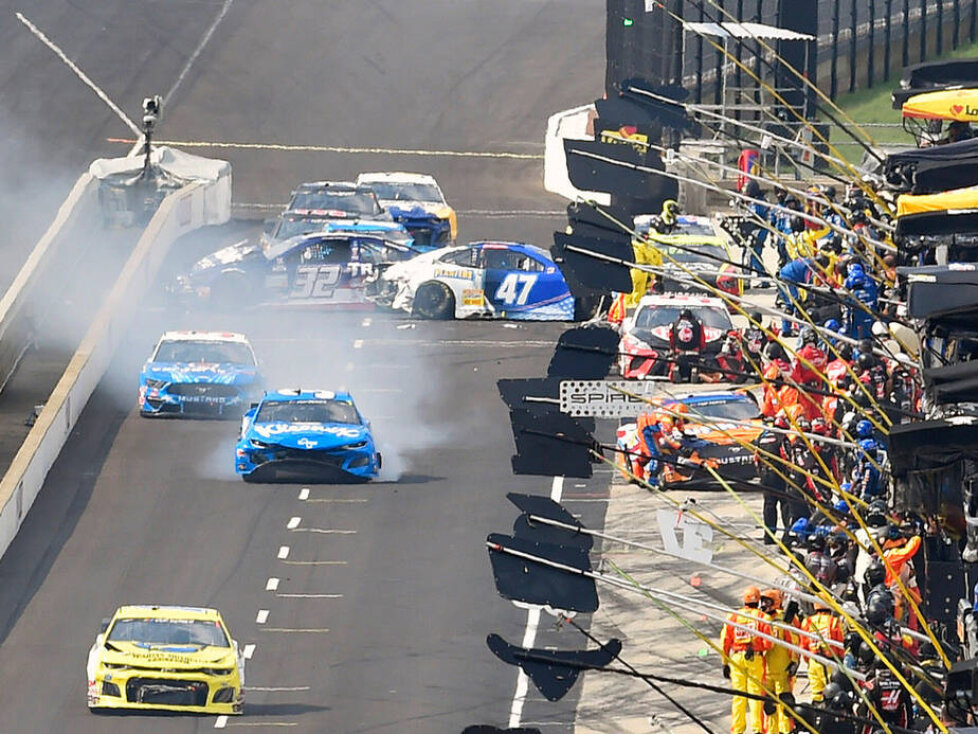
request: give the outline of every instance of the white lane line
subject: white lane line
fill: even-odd
[[[329,599],[338,598],[343,598],[343,594],[319,593],[277,593],[275,597],[282,598],[305,598],[310,599],[331,598]]]
[[[520,726],[524,706],[529,687],[529,678],[521,668],[518,677],[517,685],[511,708],[509,722],[509,728],[516,728]],[[526,627],[522,643],[522,648],[532,648],[534,643],[541,615],[541,607],[534,606],[528,610]],[[552,482],[551,499],[556,502],[560,502],[563,486],[563,477],[554,477]]]
[[[352,372],[355,368],[355,366],[353,362],[348,362],[346,365],[346,371]]]
[[[246,644],[243,653],[243,657],[246,659],[251,659],[253,655],[256,648],[256,644]]]
[[[265,589],[267,591],[277,591],[280,581],[280,579],[274,577],[270,577],[267,581]]]
[[[308,566],[325,565],[323,566],[343,565],[347,565],[348,562],[344,561],[284,561],[286,565]]]
[[[309,488],[302,488],[299,493],[298,498],[300,501],[304,501],[308,499],[310,492]]]
[[[364,343],[363,339],[356,339],[353,343],[353,348],[355,349],[361,349]]]
[[[214,728],[219,729],[225,728],[228,722],[228,716],[222,715],[216,718],[214,725]]]
[[[311,686],[243,686],[244,690],[249,691],[274,692],[282,692],[307,691],[311,690]]]
[[[292,516],[287,524],[287,529],[291,530],[295,530],[299,526],[301,522],[301,517],[297,516]]]
[[[322,634],[330,632],[328,628],[283,628],[263,627],[260,629],[266,632],[285,633],[315,633]]]
[[[204,48],[210,40],[218,26],[229,10],[233,0],[225,0],[219,13],[186,63],[171,88],[164,96],[164,102],[169,102],[177,89],[181,85]]]
[[[367,317],[365,318],[364,318],[361,325],[364,327],[370,327],[372,322],[371,318]]]
[[[291,532],[303,532],[321,534],[327,534],[348,535],[357,534],[358,531],[354,530],[336,529],[310,528],[294,528]]]
[[[269,610],[262,609],[258,611],[256,618],[256,624],[266,624],[269,614]]]
[[[16,16],[29,30],[32,34],[58,56],[74,73],[86,85],[108,106],[138,138],[142,135],[141,129],[109,98],[105,92],[101,89],[56,45],[39,29],[21,13],[17,11]],[[139,143],[139,139],[128,142]]]
[[[290,553],[290,549],[289,546],[281,546],[278,551],[277,558],[281,560],[287,559]]]
[[[366,503],[370,500],[366,498],[313,498],[313,499],[306,500],[311,503],[338,503],[342,504],[349,503]]]

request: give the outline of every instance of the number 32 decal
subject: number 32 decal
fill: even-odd
[[[521,306],[526,305],[531,291],[538,278],[538,274],[518,273],[510,273],[504,278],[495,294],[495,299],[510,307],[514,305]]]
[[[293,287],[290,294],[290,298],[295,299],[322,298],[332,298],[335,288],[339,282],[342,269],[341,265],[324,265],[322,266],[304,266],[297,268]]]

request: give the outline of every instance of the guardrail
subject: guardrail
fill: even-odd
[[[6,552],[92,393],[107,370],[117,348],[135,315],[138,302],[152,285],[159,269],[173,242],[179,237],[206,224],[214,224],[214,198],[208,194],[212,184],[194,183],[168,196],[150,221],[122,270],[120,275],[34,425],[0,483],[0,557]]]
[[[32,322],[32,305],[31,301],[34,285],[44,280],[46,270],[60,258],[67,239],[59,237],[62,231],[68,229],[87,207],[96,203],[97,187],[94,178],[86,172],[77,181],[51,224],[35,246],[6,292],[0,299],[0,392],[4,388],[26,352],[34,342],[34,328]]]

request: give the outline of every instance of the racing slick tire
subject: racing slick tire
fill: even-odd
[[[413,306],[413,313],[422,318],[434,320],[445,320],[453,318],[455,313],[455,301],[453,293],[446,285],[435,281],[430,281],[421,285],[415,294]]]

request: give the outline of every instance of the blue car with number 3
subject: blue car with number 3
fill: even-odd
[[[429,252],[404,262],[398,262],[381,271],[369,291],[379,305],[408,312],[417,317],[433,319],[469,318],[495,318],[516,320],[571,321],[586,317],[586,307],[576,300],[556,263],[546,251],[530,244],[511,242],[476,242],[466,245]]]
[[[244,415],[235,453],[235,471],[246,481],[366,482],[377,477],[381,467],[381,456],[376,447],[369,422],[363,418],[349,393],[317,390],[282,389],[268,393]]]

